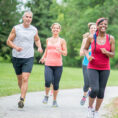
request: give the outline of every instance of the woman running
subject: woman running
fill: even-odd
[[[61,77],[63,69],[62,59],[62,55],[65,56],[67,56],[67,52],[66,41],[60,37],[59,38],[59,34],[61,30],[61,25],[58,23],[54,23],[53,25],[52,23],[51,29],[52,33],[52,37],[48,38],[46,42],[46,47],[45,52],[43,56],[40,61],[42,62],[40,63],[45,63],[45,94],[46,94],[44,98],[43,103],[45,103],[45,105],[48,101],[49,96],[47,95],[49,95],[50,85],[53,84],[53,107],[57,107],[58,106],[57,101],[56,102],[59,86],[59,84]]]
[[[104,93],[106,86],[107,82],[110,72],[110,65],[109,58],[112,57],[110,58],[114,57],[115,53],[115,41],[113,36],[107,34],[106,32],[108,25],[108,20],[105,18],[99,18],[96,23],[97,26],[97,30],[94,36],[90,35],[85,45],[84,51],[89,61],[88,68],[89,83],[91,90],[89,97],[88,115],[89,118],[99,118],[98,112],[104,97]],[[88,53],[88,51],[90,44],[91,46],[91,50],[92,54],[91,57]],[[95,101],[96,99],[95,110],[94,112],[93,110],[93,105]]]
[[[89,32],[88,32],[83,35],[83,39],[82,44],[80,50],[80,56],[84,56],[84,58],[82,64],[83,73],[84,81],[84,85],[83,89],[84,93],[82,98],[80,102],[81,105],[84,105],[86,101],[87,95],[88,97],[89,91],[88,92],[89,89],[89,81],[87,71],[87,66],[89,61],[88,60],[84,53],[83,49],[84,49],[85,44],[87,40],[87,38],[90,34],[93,35],[94,35],[94,34],[96,30],[96,24],[91,22],[89,23],[88,24]],[[89,48],[89,55],[91,55],[91,45]]]

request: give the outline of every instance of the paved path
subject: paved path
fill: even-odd
[[[72,89],[70,90],[60,90],[59,92],[58,99],[58,103],[59,107],[57,108],[52,108],[52,96],[50,96],[48,104],[44,104],[43,105],[42,100],[44,96],[44,91],[42,92],[35,92],[27,93],[27,97],[25,103],[25,107],[22,109],[17,108],[17,104],[20,95],[14,95],[6,97],[1,97],[0,100],[0,118],[87,118],[87,109],[88,99],[85,105],[83,106],[80,105],[80,100],[82,96],[82,89]],[[104,103],[103,103],[101,108],[100,111],[101,117],[99,118],[104,118],[103,115],[104,114],[106,113],[104,107],[106,104],[110,103],[110,99],[111,101],[114,97],[118,96],[118,87],[107,87],[105,95]]]

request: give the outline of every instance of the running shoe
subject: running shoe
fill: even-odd
[[[84,105],[86,101],[86,98],[88,97],[84,96],[83,96],[80,102],[80,105]]]
[[[53,94],[53,90],[51,90],[50,95],[51,97]]]
[[[58,105],[56,101],[54,99],[52,106],[53,107],[58,107]]]
[[[23,108],[24,106],[24,99],[22,98],[20,98],[20,101],[18,103],[18,108]]]
[[[99,116],[98,111],[95,111],[94,114],[94,118],[99,118]]]
[[[94,112],[93,108],[90,108],[89,106],[88,110],[88,114],[87,118],[94,118]]]
[[[43,100],[43,103],[46,104],[47,104],[48,100],[49,97],[47,96],[45,96]]]

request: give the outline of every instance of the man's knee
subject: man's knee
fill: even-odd
[[[22,82],[28,82],[28,76],[24,76],[22,79]]]

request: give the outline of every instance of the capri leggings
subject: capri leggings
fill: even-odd
[[[108,79],[110,72],[110,70],[100,70],[88,69],[89,84],[91,89],[90,95],[88,95],[92,98],[96,98],[96,97],[100,99],[103,99],[104,97],[104,93],[105,89]]]
[[[59,84],[61,77],[63,69],[63,67],[61,66],[45,66],[45,87],[49,88],[52,82],[53,86],[54,91],[55,90],[58,90],[59,88]]]
[[[83,65],[82,66],[84,79],[84,84],[83,91],[86,92],[88,91],[89,87],[89,81],[88,74],[87,70],[88,72],[87,66]]]

